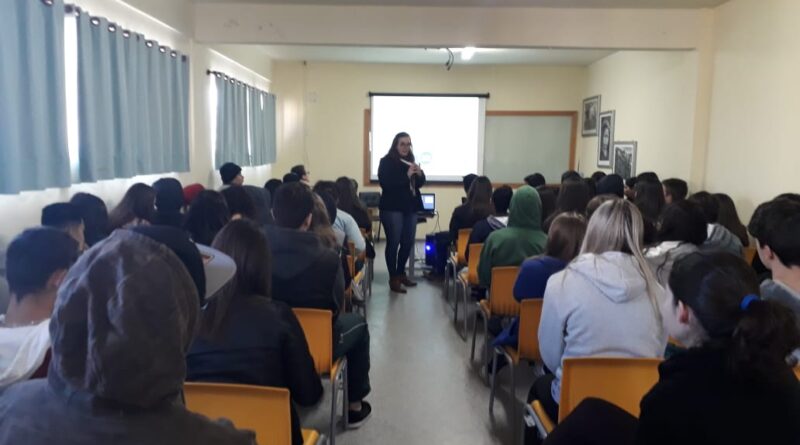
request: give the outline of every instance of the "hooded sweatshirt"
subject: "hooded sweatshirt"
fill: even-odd
[[[45,362],[50,346],[49,319],[32,326],[8,327],[0,327],[0,390],[14,383],[29,379],[40,369]],[[2,326],[3,316],[0,316],[0,326]]]
[[[71,269],[59,291],[50,325],[52,356],[47,380],[43,379],[19,383],[6,389],[0,397],[0,444],[23,443],[28,445],[151,444],[248,444],[255,442],[252,434],[221,425],[188,411],[179,401],[185,374],[185,355],[193,338],[198,319],[200,298],[195,283],[180,259],[167,247],[143,235],[125,230],[119,230],[84,254]]]
[[[669,276],[675,261],[679,258],[688,254],[696,252],[699,250],[696,245],[689,243],[677,241],[664,241],[657,245],[647,249],[645,252],[645,257],[650,265],[660,284],[666,288],[668,285]]]
[[[667,343],[667,335],[657,314],[661,303],[666,297],[664,289],[656,283],[653,290],[657,301],[655,308],[647,293],[645,280],[634,257],[621,252],[608,252],[601,254],[582,254],[570,263],[565,270],[554,275],[549,279],[546,287],[539,330],[539,342],[544,363],[556,376],[551,388],[553,399],[559,401],[563,358],[600,356],[617,357],[662,357]]]
[[[761,296],[765,299],[779,302],[792,310],[795,315],[798,326],[800,326],[800,293],[796,292],[781,282],[768,279],[761,283],[760,288]],[[793,355],[799,364],[800,362],[800,349],[796,349]]]
[[[720,224],[715,223],[713,224],[708,224],[707,231],[708,237],[706,241],[701,247],[702,250],[709,251],[721,251],[728,252],[737,256],[742,256],[743,248],[741,241],[736,235]]]
[[[518,189],[512,197],[507,227],[492,232],[484,243],[478,267],[478,275],[481,286],[489,288],[491,280],[491,271],[492,267],[513,266],[519,266],[526,258],[542,253],[548,237],[541,229],[541,203],[538,192],[533,188],[526,185]]]

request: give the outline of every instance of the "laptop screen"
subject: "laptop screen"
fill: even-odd
[[[433,212],[436,210],[435,201],[435,194],[431,193],[422,193],[421,195],[423,207],[424,212]]]

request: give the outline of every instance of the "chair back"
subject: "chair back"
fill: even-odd
[[[326,310],[299,308],[294,308],[293,311],[299,322],[304,332],[311,356],[312,356],[317,373],[322,376],[330,373],[333,365],[332,320],[332,311]]]
[[[236,428],[255,431],[257,445],[292,445],[292,439],[289,389],[248,385],[187,382],[184,385],[184,393],[187,409],[212,419],[224,418],[233,422]]]
[[[468,270],[467,278],[470,285],[475,286],[479,285],[478,274],[478,267],[482,250],[483,244],[473,244],[469,245],[469,259],[467,264]]]
[[[467,264],[466,254],[468,245],[469,238],[471,233],[472,229],[460,229],[458,232],[458,236],[456,246],[457,258],[459,265],[463,265]],[[472,253],[470,251],[470,256]]]
[[[619,358],[593,357],[591,358],[568,358],[563,360],[562,370],[561,391],[559,409],[559,423],[583,400],[590,397],[603,399],[616,405],[638,418],[641,398],[657,383],[659,377],[658,366],[662,360],[653,358]]]
[[[515,316],[519,314],[519,303],[514,299],[513,292],[513,288],[519,271],[519,267],[508,266],[506,267],[493,267],[491,273],[491,284],[489,292],[489,303],[491,314],[501,316]],[[472,253],[470,252],[470,260]]]
[[[518,342],[517,348],[520,358],[532,361],[541,361],[541,357],[538,338],[538,332],[542,310],[543,302],[543,298],[537,298],[523,300],[520,304],[520,314]]]
[[[799,365],[794,368],[794,372],[799,381],[800,379],[800,365]]]
[[[747,264],[752,264],[753,261],[757,253],[757,251],[755,247],[745,247],[743,250],[743,256]]]

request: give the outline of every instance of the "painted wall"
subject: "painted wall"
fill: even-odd
[[[735,0],[718,8],[716,19],[713,87],[710,126],[710,137],[706,170],[706,188],[713,192],[726,192],[735,199],[741,218],[746,223],[757,205],[783,192],[797,192],[800,187],[800,177],[797,173],[800,162],[800,151],[797,144],[798,118],[797,105],[800,101],[800,59],[796,56],[800,51],[800,29],[796,26],[800,13],[800,2],[793,0]]]
[[[74,2],[94,15],[106,17],[122,26],[136,31],[189,55],[191,64],[190,127],[190,150],[191,172],[172,174],[185,184],[198,182],[211,187],[219,186],[219,180],[213,168],[212,159],[214,144],[211,138],[212,123],[211,118],[209,88],[211,78],[205,74],[208,68],[226,72],[244,81],[264,89],[269,89],[271,61],[255,52],[249,53],[240,47],[223,45],[213,49],[205,45],[195,43],[189,35],[180,32],[177,28],[187,29],[191,32],[191,23],[184,21],[192,16],[185,1],[161,2],[133,0],[148,7],[152,17],[118,0],[78,0]],[[69,188],[27,192],[16,195],[0,195],[0,213],[3,217],[0,226],[0,252],[11,238],[25,228],[39,224],[41,208],[53,202],[66,201],[77,192],[83,191],[95,194],[105,200],[110,209],[117,203],[130,185],[137,182],[151,183],[163,175],[150,175],[133,178],[82,184],[77,184]],[[270,166],[244,169],[247,182],[262,185],[270,175]],[[4,262],[4,255],[0,255],[0,267]],[[222,53],[231,54],[230,58]]]
[[[491,96],[487,103],[487,110],[547,110],[551,111],[578,110],[586,78],[586,67],[494,66],[456,66],[450,73],[440,66],[412,65],[275,62],[273,66],[273,90],[278,97],[278,161],[274,168],[276,175],[283,175],[293,164],[304,163],[312,173],[312,180],[331,179],[344,175],[357,178],[365,191],[376,187],[363,187],[363,146],[364,110],[370,107],[368,91],[451,93],[489,92]],[[460,186],[432,186],[425,189],[437,194],[437,206],[440,212],[440,225],[444,230],[448,227],[450,215],[464,194]],[[418,236],[433,230],[435,221],[418,227]],[[391,141],[377,142],[379,150],[388,150]]]
[[[589,66],[587,80],[586,97],[601,95],[601,111],[615,110],[615,141],[638,141],[636,172],[655,171],[663,178],[674,177],[689,179],[691,171],[697,80],[698,57],[695,51],[626,51],[613,54]],[[583,173],[588,174],[597,170],[598,137],[580,138],[580,166]],[[610,173],[611,169],[600,169]]]

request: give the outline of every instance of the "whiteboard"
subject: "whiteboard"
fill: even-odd
[[[561,174],[570,168],[570,160],[576,131],[577,113],[566,112],[525,114],[525,112],[496,114],[487,111],[485,123],[485,136],[483,174],[489,177],[493,183],[521,183],[527,175],[538,172],[544,175],[548,183],[559,183]]]

